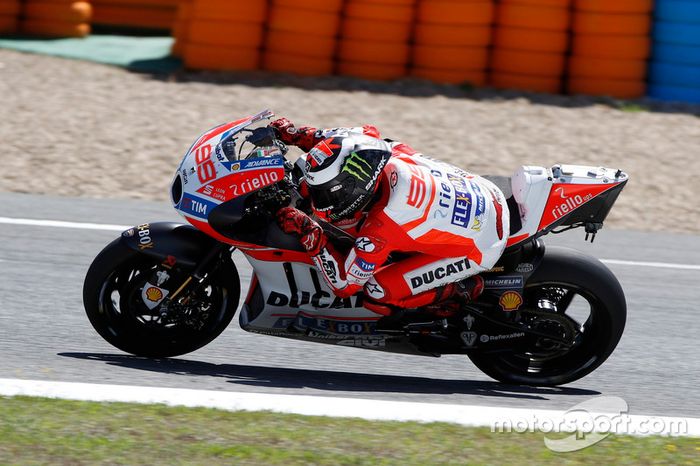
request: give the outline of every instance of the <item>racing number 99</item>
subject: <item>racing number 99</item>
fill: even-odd
[[[212,150],[210,145],[206,145],[199,148],[195,153],[195,161],[197,165],[197,173],[200,183],[204,184],[214,179],[216,175],[216,171],[213,163],[211,160],[211,154]]]

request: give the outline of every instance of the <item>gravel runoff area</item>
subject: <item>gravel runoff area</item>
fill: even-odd
[[[482,174],[509,175],[521,164],[549,166],[558,162],[621,168],[632,176],[605,225],[611,228],[700,233],[700,107],[656,104],[643,101],[630,103],[591,98],[554,96],[485,90],[473,90],[409,80],[392,83],[375,83],[345,78],[299,78],[261,73],[243,74],[185,73],[169,76],[134,74],[122,69],[92,63],[0,50],[0,156],[3,173],[0,190],[58,195],[166,200],[170,181],[183,154],[198,135],[212,126],[269,108],[297,123],[328,127],[375,123],[386,137],[404,141],[427,154]]]

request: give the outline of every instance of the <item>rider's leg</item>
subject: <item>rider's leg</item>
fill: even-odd
[[[365,285],[365,293],[368,298],[364,304],[367,308],[383,314],[390,314],[391,307],[412,308],[424,306],[444,301],[448,299],[460,296],[470,300],[476,298],[483,288],[481,277],[474,276],[486,269],[464,257],[452,258],[443,258],[427,255],[417,255],[385,267],[375,274]]]

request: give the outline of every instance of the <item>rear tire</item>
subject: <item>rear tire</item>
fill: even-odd
[[[171,357],[191,352],[208,344],[226,328],[235,314],[239,302],[240,286],[238,273],[228,251],[223,254],[218,267],[208,273],[205,286],[190,294],[189,304],[175,303],[180,320],[170,318],[165,320],[159,316],[158,308],[149,311],[141,297],[141,291],[149,276],[161,265],[161,261],[135,251],[117,239],[102,250],[90,266],[84,283],[83,294],[84,306],[88,317],[95,330],[108,342],[119,349],[138,356],[155,357]],[[171,283],[162,286],[175,288],[187,278],[187,272],[169,269]]]
[[[584,322],[577,322],[582,330],[573,346],[567,349],[552,350],[551,354],[543,354],[542,348],[514,348],[511,352],[470,354],[469,358],[484,373],[497,380],[505,383],[544,386],[553,386],[569,383],[584,377],[602,364],[611,354],[621,338],[626,320],[626,303],[623,291],[617,279],[607,267],[596,259],[571,249],[551,247],[546,250],[542,263],[528,280],[525,286],[523,311],[528,308],[542,312],[546,294],[557,290],[566,292],[560,302],[568,301],[557,313],[564,313],[575,321],[568,311],[575,296],[580,296],[590,306],[588,315]]]

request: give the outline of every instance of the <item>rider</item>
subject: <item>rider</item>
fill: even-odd
[[[362,290],[365,294],[364,306],[378,314],[389,315],[397,308],[412,308],[452,301],[471,301],[483,291],[483,280],[477,274],[492,268],[503,252],[509,233],[509,211],[502,192],[490,181],[451,165],[425,157],[405,144],[383,139],[375,126],[319,130],[306,126],[297,128],[285,117],[271,123],[285,143],[296,146],[305,151],[305,177],[302,194],[308,192],[315,216],[342,228],[356,238],[354,246],[345,258],[327,241],[320,224],[293,206],[278,211],[278,221],[284,232],[297,234],[322,276],[337,296],[348,297]],[[387,263],[391,253],[398,253],[405,258]]]

